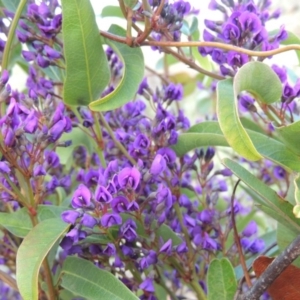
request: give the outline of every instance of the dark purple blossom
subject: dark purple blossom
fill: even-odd
[[[90,190],[85,186],[86,185],[80,184],[78,188],[75,191],[73,195],[72,202],[71,202],[73,207],[76,208],[80,208],[89,207],[91,203],[91,194]]]
[[[119,172],[118,177],[118,182],[121,188],[130,188],[134,190],[136,190],[139,184],[141,176],[140,172],[134,167],[126,167]]]
[[[61,215],[62,220],[67,223],[73,224],[74,225],[76,221],[81,215],[81,213],[77,211],[71,210],[67,210],[69,211],[64,211]]]
[[[120,215],[115,213],[108,213],[104,215],[103,215],[101,219],[101,225],[104,227],[110,227],[116,225],[121,225],[122,221],[122,219]]]

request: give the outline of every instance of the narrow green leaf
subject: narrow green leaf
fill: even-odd
[[[76,257],[69,257],[64,262],[61,274],[61,286],[66,289],[77,295],[90,300],[96,299],[107,300],[138,300],[139,298],[132,293],[125,285],[109,272],[95,266],[92,262]]]
[[[224,159],[223,164],[228,168],[239,178],[252,190],[261,197],[264,201],[266,208],[272,210],[267,213],[271,215],[275,214],[280,217],[277,220],[297,232],[300,232],[300,220],[296,219],[293,213],[293,206],[289,202],[282,198],[273,190],[258,179],[244,168],[237,163],[229,159]],[[263,206],[261,208],[263,211]]]
[[[44,259],[55,243],[63,234],[67,230],[70,225],[56,218],[57,219],[49,219],[42,222],[35,226],[24,239],[18,250],[16,262],[17,267],[16,276],[18,286],[20,293],[24,300],[38,300],[38,278],[39,270]]]
[[[104,7],[101,13],[101,16],[102,18],[107,17],[115,17],[124,18],[124,17],[121,10],[119,6],[111,6],[109,5]]]
[[[280,99],[282,92],[282,85],[276,73],[268,66],[260,62],[251,62],[241,67],[232,81],[232,79],[227,79],[219,82],[217,86],[217,112],[221,129],[230,146],[238,153],[247,159],[252,160],[257,160],[263,158],[256,149],[247,133],[242,125],[238,114],[237,105],[237,96],[244,91],[250,92],[256,99],[256,100],[266,104],[270,104]]]
[[[89,106],[92,111],[106,111],[115,109],[122,106],[128,102],[133,100],[137,90],[143,78],[144,74],[144,61],[143,54],[140,48],[132,48],[124,44],[119,43],[106,39],[105,41],[117,54],[123,63],[123,74],[121,80],[118,85],[113,92],[109,94],[104,97],[92,102]],[[110,33],[121,36],[125,36],[126,32],[120,27],[116,25],[112,25],[109,30]]]
[[[235,275],[234,270],[230,262],[226,257],[221,259],[216,259],[212,260],[209,266],[208,271],[207,277],[208,295],[208,300],[232,300],[236,291],[237,287],[237,281]]]
[[[263,157],[258,153],[246,131],[243,127],[239,118],[237,109],[236,104],[235,96],[233,88],[233,83],[232,79],[225,79],[227,80],[220,81],[217,85],[217,112],[220,126],[223,133],[228,143],[237,153],[241,155],[245,158],[249,160],[257,160]]]
[[[62,0],[63,28],[62,26],[64,49],[64,55],[66,62],[66,78],[64,84],[64,92],[63,97],[66,104],[71,105],[86,105],[99,98],[102,92],[109,82],[110,73],[108,64],[105,53],[102,47],[102,42],[96,22],[94,12],[89,0]]]
[[[215,121],[207,121],[194,125],[185,133],[179,135],[177,144],[172,147],[178,156],[182,156],[189,151],[199,147],[210,146],[229,146],[221,130],[219,123]],[[280,165],[289,170],[300,172],[300,157],[287,148],[285,145],[280,142],[261,133],[246,129],[246,131],[259,154],[268,159]],[[254,128],[253,124],[243,121],[245,127]]]
[[[283,140],[287,146],[288,147],[295,153],[298,155],[300,155],[300,142],[298,137],[300,133],[300,121],[295,122],[287,126],[279,127],[275,127],[275,130]]]

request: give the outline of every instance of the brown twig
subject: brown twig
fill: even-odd
[[[245,261],[243,252],[240,241],[239,235],[236,224],[235,220],[234,211],[234,198],[237,187],[241,180],[239,179],[236,183],[233,190],[231,198],[231,216],[232,224],[233,228],[234,238],[237,248],[239,255],[240,261],[244,274],[247,285],[251,288],[252,284],[248,271],[247,266]]]
[[[282,272],[297,258],[300,256],[300,235],[272,262],[257,280],[249,291],[244,295],[239,295],[238,300],[255,300],[259,298]]]

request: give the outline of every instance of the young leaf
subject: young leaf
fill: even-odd
[[[95,266],[92,262],[76,257],[69,256],[65,261],[61,273],[61,286],[65,289],[70,291],[78,296],[91,300],[99,300],[97,299],[106,300],[136,300],[140,299],[136,296],[119,280],[115,276],[108,272]]]
[[[208,295],[208,300],[232,300],[236,291],[237,287],[237,281],[235,277],[234,270],[230,262],[226,257],[221,259],[216,259],[212,260],[209,266],[208,271],[207,277]]]
[[[272,103],[280,99],[282,92],[282,85],[276,73],[268,66],[260,62],[250,62],[242,67],[237,73],[233,80],[231,79],[227,79],[219,82],[217,86],[217,110],[220,126],[228,143],[237,153],[250,160],[257,160],[263,157],[258,152],[250,138],[241,123],[237,109],[237,96],[243,91],[250,92],[256,99],[256,100],[266,104]]]
[[[99,98],[102,92],[109,82],[110,73],[108,64],[105,53],[102,47],[102,42],[96,22],[94,12],[89,0],[62,0],[63,27],[62,28],[63,35],[64,53],[66,64],[66,78],[64,84],[64,91],[63,98],[65,103],[69,105],[86,105]]]
[[[123,63],[123,74],[121,80],[118,85],[113,92],[109,94],[104,97],[90,103],[89,108],[93,111],[106,111],[115,109],[125,104],[130,101],[132,101],[141,82],[143,78],[144,74],[144,60],[142,52],[140,48],[130,48],[129,46],[106,39],[105,41],[117,54]],[[112,25],[109,30],[110,33],[121,36],[125,36],[125,31],[120,27],[116,25]]]
[[[268,214],[272,215],[274,210],[274,214],[279,216],[278,222],[279,221],[283,220],[283,225],[287,226],[296,232],[300,233],[300,220],[296,219],[292,212],[293,206],[287,201],[282,198],[273,190],[258,179],[248,171],[237,163],[229,159],[224,159],[223,164],[228,168],[250,188],[256,193],[263,199],[267,209],[273,210]],[[263,206],[260,208],[263,209]]]
[[[55,243],[63,234],[67,230],[70,225],[56,218],[57,219],[49,219],[42,222],[35,226],[24,239],[18,250],[16,262],[17,266],[16,275],[17,282],[20,293],[24,300],[38,300],[38,278],[39,270],[44,259]]]

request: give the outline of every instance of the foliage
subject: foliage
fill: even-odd
[[[97,20],[90,0],[2,1],[0,50],[2,55],[0,86],[0,153],[0,242],[0,281],[1,299],[124,299],[173,300],[187,298],[205,300],[270,298],[266,290],[275,298],[282,285],[285,295],[298,294],[299,288],[287,276],[298,278],[300,249],[300,204],[299,109],[300,87],[299,70],[276,64],[278,53],[294,50],[299,59],[300,47],[299,38],[281,26],[279,30],[268,32],[266,26],[271,19],[279,17],[279,12],[270,10],[270,1],[211,1],[208,8],[221,12],[222,20],[204,20],[205,29],[200,31],[199,11],[186,0],[120,0],[118,6],[106,6]],[[17,65],[26,73],[25,86],[11,86]],[[97,25],[109,21],[110,17],[117,17],[106,32]],[[257,279],[249,275],[252,263]],[[125,27],[114,23],[122,19],[127,22]],[[151,55],[143,51],[145,47],[151,48]],[[262,255],[277,255],[273,259]]]

